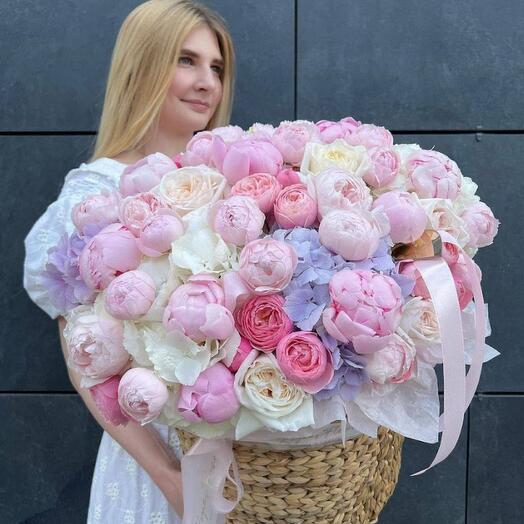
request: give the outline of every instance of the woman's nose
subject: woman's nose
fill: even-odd
[[[210,68],[206,67],[203,67],[198,70],[196,81],[196,87],[199,89],[205,89],[209,90],[214,88],[217,82],[217,78],[214,72]]]

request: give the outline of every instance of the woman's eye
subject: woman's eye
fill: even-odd
[[[215,68],[216,73],[220,75],[223,71],[223,68],[220,66],[213,66],[214,70]]]
[[[191,57],[183,56],[179,58],[179,62],[183,61],[184,60],[190,61],[188,62],[191,63],[192,61]]]

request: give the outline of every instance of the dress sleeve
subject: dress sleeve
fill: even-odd
[[[104,190],[112,191],[117,189],[117,177],[84,168],[88,164],[83,164],[80,168],[74,169],[68,173],[58,199],[50,205],[40,218],[36,222],[24,240],[25,250],[23,285],[31,299],[53,319],[65,314],[52,304],[42,276],[47,262],[48,250],[57,245],[60,239],[65,232],[72,234],[74,226],[71,220],[71,212],[74,205],[92,194],[98,193]]]

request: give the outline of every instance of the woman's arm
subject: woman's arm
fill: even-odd
[[[181,478],[180,463],[172,451],[151,425],[142,426],[132,420],[125,426],[115,426],[106,421],[98,409],[88,389],[80,387],[80,375],[68,367],[68,373],[72,384],[93,416],[102,428],[130,454],[147,473],[164,494],[169,503],[181,517],[183,513],[182,482]],[[68,348],[62,333],[66,323],[64,317],[58,317],[61,346],[67,363],[68,357]]]

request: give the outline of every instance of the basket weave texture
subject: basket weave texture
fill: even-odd
[[[245,492],[239,503],[226,519],[227,524],[256,524],[261,523],[284,524],[372,524],[378,522],[378,516],[393,492],[397,482],[400,466],[403,437],[381,426],[376,439],[363,435],[347,440],[345,447],[340,443],[318,447],[279,451],[255,443],[233,441],[233,448]],[[199,437],[177,428],[182,450],[185,454]],[[236,489],[228,479],[225,484],[224,495],[227,499],[235,500]]]

